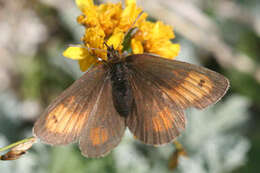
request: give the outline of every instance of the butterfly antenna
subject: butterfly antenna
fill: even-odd
[[[104,40],[104,44],[107,48],[107,49],[111,48]]]
[[[90,50],[95,50],[104,52],[108,52],[104,49],[96,48],[90,48],[85,46],[79,45],[69,44],[70,47],[78,47],[86,49],[90,52],[92,51]]]
[[[79,45],[77,45],[69,44],[70,47],[78,47],[82,48],[87,49],[90,54],[91,55],[93,55],[91,56],[97,59],[97,60],[102,62],[106,64],[107,64],[107,61],[102,59],[103,58],[98,57],[91,53],[91,50],[95,50],[103,52],[107,52],[108,51],[104,49],[94,48],[90,48],[85,46]]]

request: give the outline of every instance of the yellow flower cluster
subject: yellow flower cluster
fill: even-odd
[[[150,53],[156,54],[163,57],[172,59],[177,55],[180,50],[179,44],[173,44],[171,41],[175,36],[171,27],[159,21],[155,23],[146,21],[147,16],[146,12],[141,14],[142,9],[136,6],[136,0],[125,0],[126,7],[123,9],[121,2],[115,4],[111,3],[102,4],[98,6],[93,3],[93,0],[75,0],[77,5],[83,14],[77,18],[78,23],[86,27],[84,36],[82,37],[83,45],[69,47],[63,54],[64,56],[72,59],[79,60],[80,70],[85,71],[92,65],[98,63],[97,57],[106,60],[107,56],[105,42],[110,46],[112,46],[121,53],[125,36],[129,29],[136,27],[137,31],[131,38],[130,46],[133,54]]]

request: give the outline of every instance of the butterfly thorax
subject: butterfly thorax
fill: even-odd
[[[113,102],[116,109],[119,114],[123,116],[127,116],[130,112],[132,108],[133,102],[133,98],[131,86],[128,79],[128,69],[126,66],[124,61],[120,61],[122,62],[113,63],[111,67],[110,68],[110,77],[112,84],[112,88]]]

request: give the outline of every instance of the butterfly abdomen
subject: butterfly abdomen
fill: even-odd
[[[113,101],[115,107],[118,113],[123,116],[127,116],[131,111],[133,103],[133,98],[132,91],[128,78],[128,69],[125,65],[124,62],[120,62],[112,65],[110,69],[110,76],[112,85],[112,89]]]

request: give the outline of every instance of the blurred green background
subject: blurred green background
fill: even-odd
[[[6,162],[0,162],[0,172],[7,173],[23,172],[30,173],[87,173],[100,173],[104,172],[115,173],[124,172],[128,173],[163,172],[222,173],[226,172],[239,173],[251,173],[260,171],[260,115],[260,0],[181,0],[137,0],[138,4],[149,14],[151,20],[161,20],[173,26],[177,37],[174,41],[181,44],[181,52],[177,59],[201,65],[222,73],[230,79],[231,87],[226,96],[217,104],[202,111],[191,109],[186,111],[188,119],[187,130],[177,139],[184,145],[189,157],[180,157],[178,167],[174,170],[168,169],[168,162],[175,150],[174,144],[158,148],[144,145],[134,140],[130,133],[126,132],[125,137],[117,148],[105,158],[97,159],[87,159],[83,157],[76,144],[63,147],[53,147],[38,143],[29,152],[19,160]],[[26,0],[12,1],[0,0],[0,147],[32,135],[31,130],[34,122],[50,102],[82,74],[76,62],[62,57],[62,52],[71,44],[79,43],[85,29],[76,23],[76,18],[80,13],[73,0]],[[100,3],[105,1],[95,1]]]

